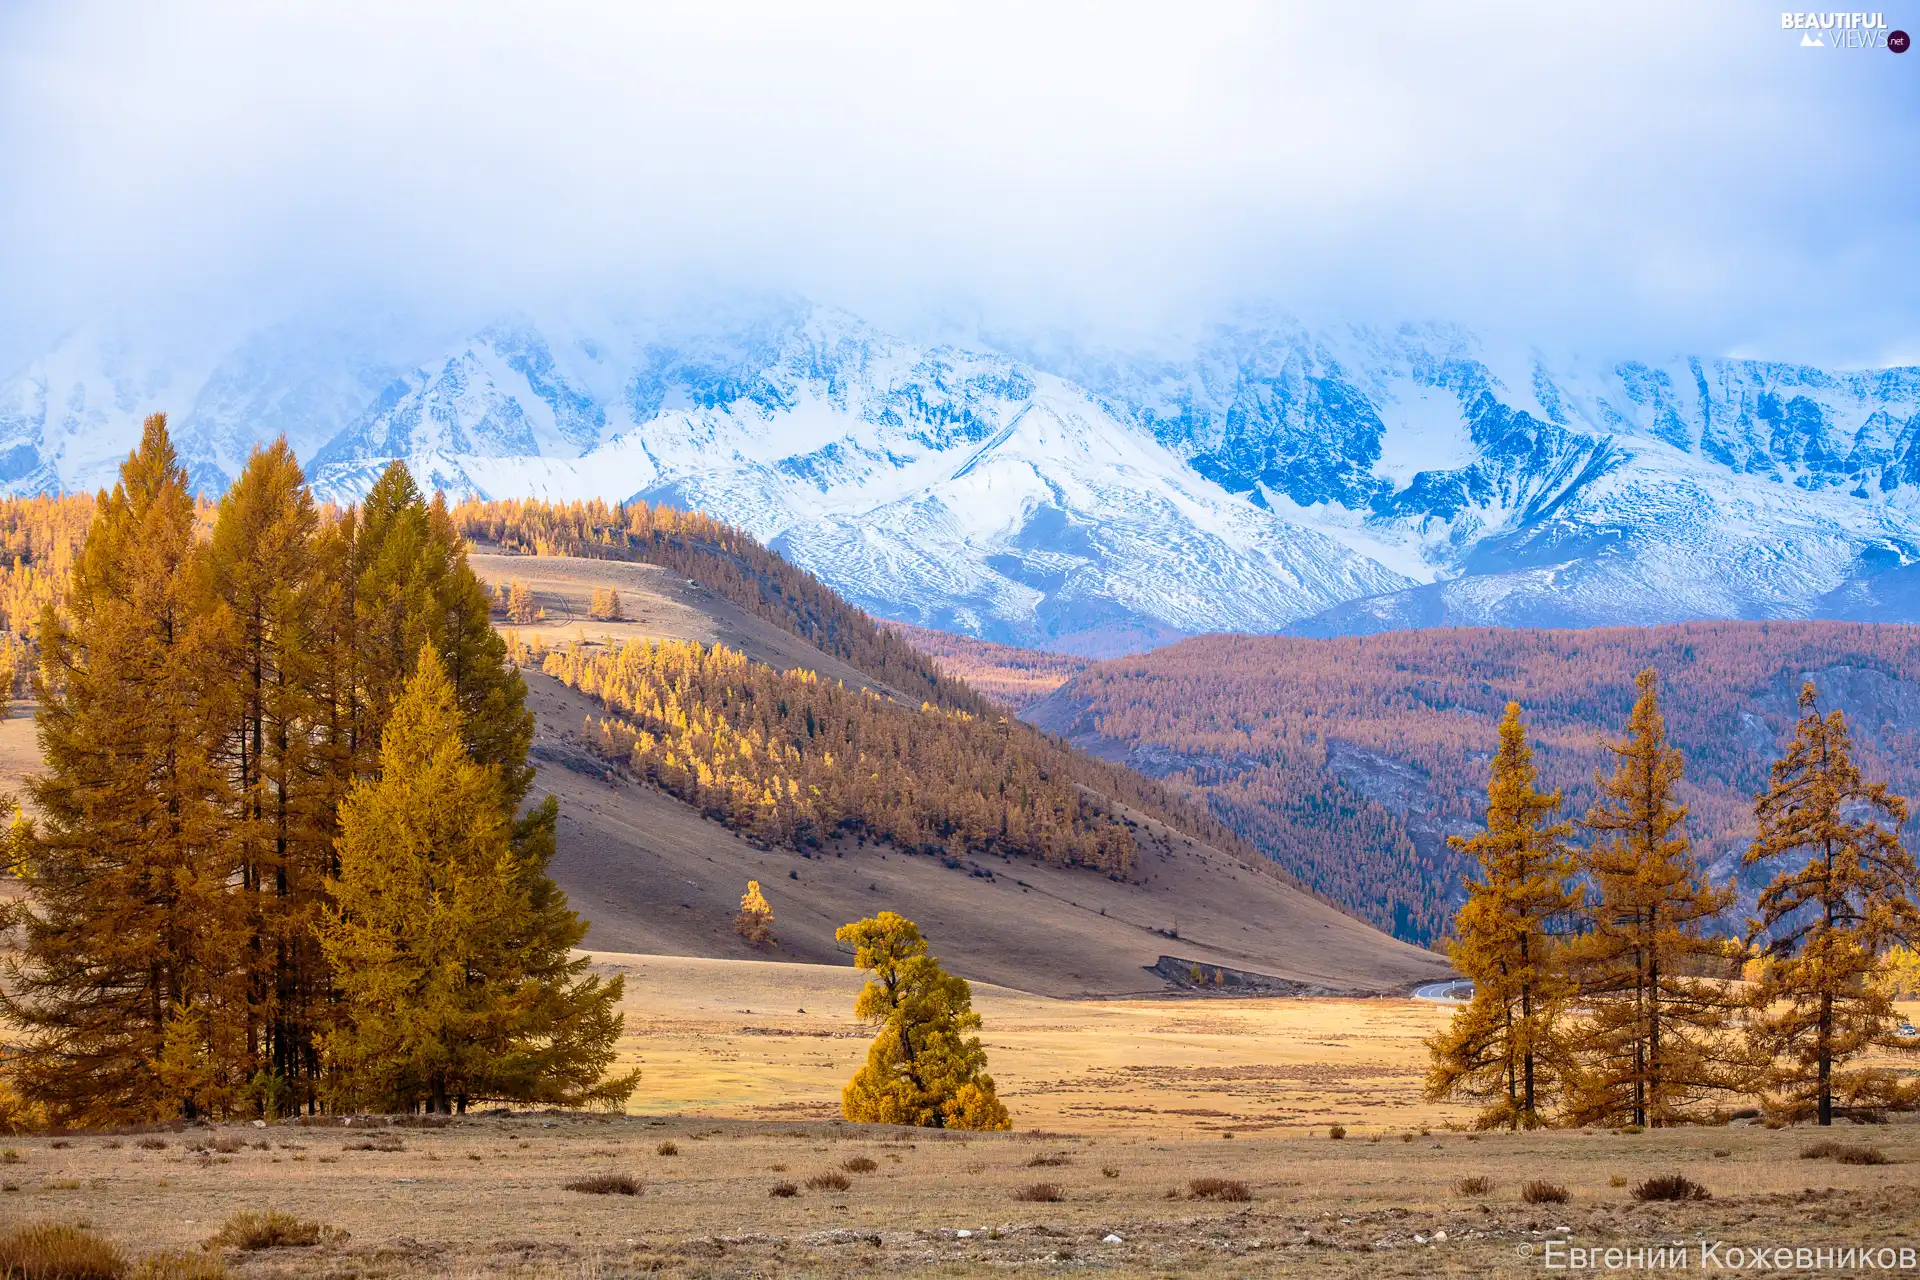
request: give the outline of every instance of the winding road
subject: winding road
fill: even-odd
[[[1440,1002],[1461,1003],[1471,998],[1474,984],[1465,980],[1452,980],[1444,982],[1425,984],[1415,988],[1412,994],[1413,998]]]

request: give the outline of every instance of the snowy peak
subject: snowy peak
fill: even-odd
[[[1800,365],[1692,357],[1600,363],[1486,348],[1474,334],[1447,324],[1313,328],[1273,311],[1238,314],[1183,346],[1146,354],[1012,341],[916,342],[833,308],[785,298],[634,318],[504,317],[455,337],[405,341],[378,330],[277,326],[208,361],[159,359],[130,345],[77,335],[0,386],[0,485],[16,493],[108,483],[148,411],[174,411],[177,445],[205,490],[226,485],[255,443],[285,433],[329,497],[359,497],[393,458],[405,459],[423,484],[458,494],[656,500],[694,506],[748,529],[877,614],[1004,639],[1105,652],[1213,629],[1343,631],[1444,623],[1568,625],[1707,617],[1824,616],[1920,620],[1920,369],[1832,372]]]

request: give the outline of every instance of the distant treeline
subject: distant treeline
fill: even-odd
[[[1474,821],[1484,807],[1484,773],[1497,745],[1497,722],[1510,699],[1523,707],[1537,739],[1543,785],[1564,790],[1575,810],[1592,802],[1602,736],[1624,721],[1633,704],[1635,672],[1651,667],[1660,673],[1672,738],[1689,763],[1677,794],[1690,809],[1689,828],[1709,862],[1745,845],[1753,830],[1752,797],[1767,787],[1769,761],[1795,722],[1795,699],[1803,676],[1816,672],[1831,705],[1844,706],[1858,729],[1859,764],[1905,795],[1920,790],[1920,722],[1892,681],[1920,679],[1920,627],[1829,622],[1722,622],[1660,627],[1554,631],[1473,629],[1403,632],[1339,639],[1203,636],[1147,654],[1094,664],[1075,678],[1064,696],[1085,706],[1098,733],[1128,745],[1161,745],[1181,767],[1171,778],[1204,788],[1216,815],[1310,886],[1363,917],[1413,940],[1430,941],[1444,929],[1468,864],[1446,848],[1418,854],[1403,813],[1375,801],[1328,766],[1330,754],[1346,744],[1350,770],[1373,768],[1363,753],[1416,768],[1437,818]]]

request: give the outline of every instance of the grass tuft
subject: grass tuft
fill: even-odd
[[[1343,1140],[1347,1135],[1347,1130],[1343,1125],[1337,1124],[1329,1126],[1328,1135],[1329,1139],[1334,1140]]]
[[[1191,1198],[1232,1202],[1247,1202],[1253,1198],[1250,1190],[1243,1181],[1213,1177],[1193,1178],[1188,1185],[1188,1191]]]
[[[861,1174],[874,1172],[878,1167],[878,1162],[867,1156],[854,1156],[842,1162],[842,1168],[851,1173]]]
[[[0,1274],[15,1280],[120,1280],[126,1274],[127,1262],[112,1243],[79,1228],[51,1223],[31,1223],[11,1229],[0,1238]]]
[[[664,1140],[656,1146],[656,1154],[665,1157],[677,1156],[680,1152],[677,1144],[671,1140]]]
[[[1048,1182],[1037,1182],[1016,1190],[1013,1197],[1016,1201],[1042,1203],[1056,1203],[1065,1200],[1065,1191],[1059,1184]]]
[[[1823,1140],[1802,1149],[1799,1154],[1801,1159],[1823,1159],[1850,1165],[1876,1166],[1892,1163],[1879,1147],[1864,1145],[1854,1145],[1828,1140]]]
[[[563,1184],[565,1189],[581,1193],[601,1195],[612,1194],[635,1196],[641,1194],[643,1183],[627,1174],[601,1173],[580,1177]]]
[[[144,1150],[165,1150],[169,1145],[165,1139],[155,1136],[145,1136],[136,1140],[135,1146]]]
[[[1456,1181],[1453,1188],[1456,1194],[1463,1197],[1474,1197],[1488,1195],[1494,1190],[1494,1185],[1491,1179],[1485,1176],[1469,1176]]]
[[[1633,1187],[1630,1193],[1634,1199],[1641,1201],[1694,1201],[1711,1199],[1710,1192],[1702,1185],[1678,1173],[1654,1176]]]
[[[825,1172],[808,1177],[805,1182],[808,1189],[818,1191],[828,1190],[843,1191],[850,1189],[852,1183],[845,1173],[835,1170],[830,1170]]]
[[[343,1144],[342,1151],[387,1152],[397,1152],[405,1150],[404,1142],[396,1136],[382,1136]]]
[[[163,1252],[143,1257],[127,1274],[127,1280],[228,1280],[231,1274],[224,1260],[218,1254],[201,1252]]]
[[[774,1185],[770,1190],[769,1194],[774,1197],[783,1198],[790,1198],[799,1194],[799,1187],[791,1181],[782,1181]]]
[[[1058,1167],[1072,1164],[1071,1158],[1063,1153],[1041,1153],[1033,1156],[1026,1163],[1027,1167]]]
[[[231,1215],[208,1243],[215,1246],[250,1251],[288,1247],[309,1247],[345,1238],[345,1233],[328,1228],[315,1221],[300,1219],[293,1215],[270,1209],[265,1211],[245,1210]]]
[[[1521,1190],[1521,1195],[1524,1202],[1530,1204],[1558,1204],[1566,1202],[1571,1198],[1567,1188],[1541,1179],[1534,1179],[1524,1184]]]

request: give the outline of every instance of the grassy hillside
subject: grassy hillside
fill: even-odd
[[[1573,814],[1585,811],[1605,737],[1621,734],[1631,703],[1633,674],[1649,665],[1659,671],[1668,725],[1689,766],[1682,796],[1691,809],[1690,833],[1722,875],[1752,834],[1750,803],[1794,717],[1794,698],[1805,678],[1854,723],[1863,768],[1907,796],[1920,791],[1920,627],[1811,622],[1730,623],[1572,631],[1442,630],[1335,639],[1213,636],[1089,667],[1027,713],[1029,720],[1110,758],[1204,789],[1214,814],[1308,885],[1400,937],[1425,942],[1446,927],[1465,868],[1444,837],[1469,829],[1480,811],[1497,718],[1510,698],[1524,706],[1547,786],[1565,788]]]

